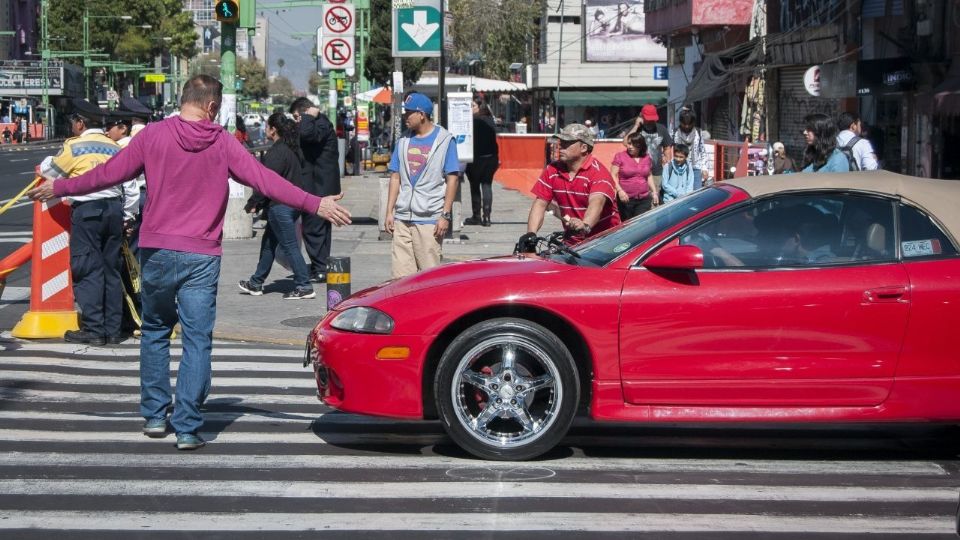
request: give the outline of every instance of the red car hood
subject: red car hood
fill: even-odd
[[[391,298],[426,289],[455,283],[462,284],[472,281],[510,276],[543,273],[557,273],[571,271],[575,267],[533,256],[519,258],[515,256],[504,256],[490,259],[474,260],[442,265],[423,272],[388,282],[357,292],[337,306],[338,311],[355,306],[364,306],[374,304],[386,298]]]

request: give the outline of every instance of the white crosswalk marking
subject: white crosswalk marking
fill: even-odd
[[[952,525],[936,518],[846,517],[842,518],[800,517],[776,515],[758,515],[578,513],[498,513],[494,514],[460,513],[411,514],[407,513],[342,514],[316,513],[278,514],[274,513],[218,514],[194,513],[168,513],[158,516],[141,513],[67,512],[45,512],[28,511],[0,520],[0,528],[20,528],[90,530],[110,530],[197,531],[199,526],[206,530],[229,531],[295,531],[320,529],[330,531],[374,530],[380,531],[556,531],[629,532],[722,532],[727,531],[797,533],[905,534],[907,538],[930,534],[948,534],[952,532]]]
[[[173,433],[158,441],[140,434],[138,343],[106,348],[42,342],[31,343],[0,336],[0,532],[1,537],[118,534],[137,536],[145,531],[199,539],[214,533],[337,535],[345,539],[363,532],[419,538],[442,538],[509,533],[520,539],[526,534],[589,538],[599,535],[701,538],[706,534],[761,538],[776,534],[866,537],[879,534],[907,538],[954,536],[958,488],[957,467],[906,452],[893,459],[874,458],[867,439],[851,443],[865,458],[832,459],[813,438],[781,454],[776,449],[791,442],[780,433],[771,436],[765,452],[735,450],[752,444],[718,428],[686,440],[698,453],[692,457],[667,428],[606,426],[579,417],[563,445],[571,454],[527,463],[482,462],[456,451],[438,423],[359,416],[329,410],[318,401],[310,369],[301,367],[302,349],[219,342],[214,346],[213,382],[200,435],[210,443],[198,452],[176,452]],[[723,439],[728,449],[717,451],[698,437]],[[822,442],[834,446],[846,434],[831,431]],[[174,343],[172,369],[174,378],[182,348]]]

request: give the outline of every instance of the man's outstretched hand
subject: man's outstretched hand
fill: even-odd
[[[317,211],[317,215],[329,221],[333,224],[339,226],[346,225],[351,223],[351,214],[346,208],[336,203],[343,198],[343,194],[341,193],[335,196],[322,197],[320,206]]]
[[[45,201],[54,198],[53,185],[53,181],[47,180],[27,192],[26,195],[33,200]]]

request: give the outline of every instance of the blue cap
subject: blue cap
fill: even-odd
[[[403,106],[404,111],[418,111],[429,115],[433,115],[433,102],[426,96],[420,93],[410,93],[404,101]]]

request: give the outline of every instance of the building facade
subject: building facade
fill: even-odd
[[[638,0],[583,0],[576,2],[565,0],[547,0],[544,5],[536,64],[532,66],[528,83],[531,91],[532,131],[543,130],[549,117],[556,116],[557,125],[590,120],[609,136],[616,136],[632,123],[642,105],[652,103],[662,107],[666,103],[667,89],[666,49],[644,31],[643,2]]]

